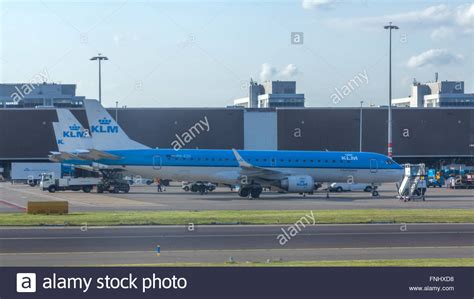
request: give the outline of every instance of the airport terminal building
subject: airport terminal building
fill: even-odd
[[[360,108],[299,108],[255,109],[233,108],[122,108],[108,110],[131,138],[151,147],[172,148],[172,143],[197,123],[206,118],[209,124],[209,130],[201,130],[191,142],[182,144],[183,148],[217,149],[286,150],[359,151],[360,132],[362,133],[362,151],[386,153],[387,129],[387,108],[362,108],[362,132],[360,130]],[[436,165],[454,163],[474,165],[474,108],[394,108],[393,113],[393,145],[394,159],[399,162],[424,162]],[[14,161],[47,161],[50,151],[57,151],[52,123],[58,120],[54,109],[38,109],[28,108],[16,109],[0,109],[0,167],[5,168],[7,177],[10,163]],[[72,109],[73,114],[88,128],[84,109]]]
[[[387,154],[387,107],[337,108],[274,107],[260,108],[228,107],[230,108],[110,108],[109,112],[132,139],[154,148],[173,148],[173,144],[180,142],[181,148],[218,149],[277,150],[336,151],[366,151]],[[440,166],[454,163],[459,164],[474,165],[474,107],[393,107],[393,150],[394,158],[397,162],[424,163],[434,166]],[[84,97],[75,96],[75,86],[51,84],[52,86],[42,85],[21,101],[19,105],[10,105],[0,108],[0,168],[4,169],[4,176],[8,177],[11,162],[20,161],[48,161],[49,151],[57,151],[52,123],[57,121],[55,107],[68,107],[84,126],[88,128],[86,116],[81,104]],[[183,141],[182,135],[201,121],[206,121],[210,126],[197,132],[195,138],[188,142]],[[16,86],[10,84],[2,86],[9,90],[17,90]]]

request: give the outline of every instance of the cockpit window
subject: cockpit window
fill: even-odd
[[[388,159],[384,162],[389,165],[390,165],[394,163],[395,162],[391,159]]]

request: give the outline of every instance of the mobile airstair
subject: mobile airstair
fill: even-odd
[[[404,164],[405,171],[403,179],[398,187],[398,194],[397,198],[401,200],[407,201],[420,199],[425,200],[426,182],[425,180],[426,172],[425,164]]]

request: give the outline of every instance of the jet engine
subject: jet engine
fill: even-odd
[[[303,175],[301,176],[290,176],[286,178],[281,180],[280,185],[281,188],[291,193],[312,193],[315,185],[314,180],[311,176]]]

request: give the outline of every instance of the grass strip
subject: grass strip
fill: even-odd
[[[474,267],[474,258],[426,258],[428,259],[421,258],[419,259],[405,259],[383,260],[345,260],[323,261],[280,261],[260,262],[244,262],[222,263],[172,263],[146,264],[109,265],[112,266],[139,266],[162,267]]]
[[[39,226],[53,225],[80,226],[84,225],[93,226],[138,225],[185,225],[191,223],[196,225],[213,224],[293,224],[305,215],[310,215],[311,210],[208,210],[204,211],[122,211],[76,212],[65,215],[32,215],[24,213],[0,213],[0,226]],[[363,209],[359,210],[312,210],[317,224],[347,224],[352,223],[356,224],[373,223],[474,223],[474,210],[470,209]]]

